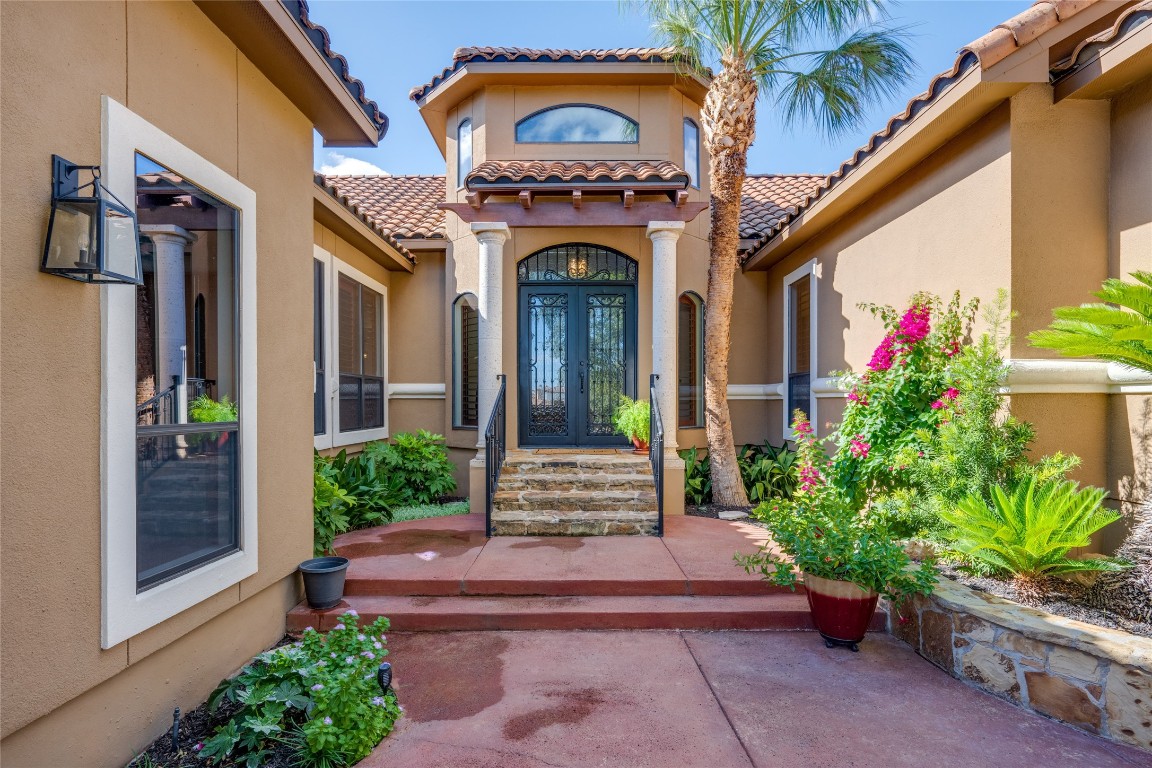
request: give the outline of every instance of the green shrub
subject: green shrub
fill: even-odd
[[[647,401],[633,400],[625,395],[621,395],[619,404],[613,414],[613,423],[617,432],[623,435],[629,440],[638,440],[646,445],[650,440],[650,405]]]
[[[765,441],[762,445],[746,444],[739,450],[737,458],[741,477],[750,502],[755,505],[770,499],[787,499],[791,497],[795,489],[797,481],[796,471],[798,454],[784,445],[776,447]]]
[[[357,503],[356,497],[340,484],[340,473],[327,458],[314,453],[314,496],[313,500],[314,522],[314,556],[321,556],[331,551],[335,536],[349,530],[349,519],[348,510]]]
[[[456,483],[453,475],[455,468],[448,458],[443,436],[420,430],[416,433],[399,433],[394,436],[392,443],[382,441],[368,443],[364,448],[361,460],[371,462],[375,474],[387,477],[389,487],[395,491],[395,505],[431,504],[456,489]]]
[[[1121,561],[1107,558],[1071,559],[1066,556],[1072,548],[1088,546],[1094,532],[1119,519],[1120,514],[1101,508],[1106,490],[1090,487],[1082,488],[1072,481],[1042,481],[1033,475],[1011,486],[994,485],[990,490],[991,504],[982,495],[974,494],[960,501],[954,509],[943,509],[942,516],[953,528],[948,537],[956,550],[1001,572],[1011,574],[1020,592],[1026,596],[1043,590],[1043,581],[1049,577],[1084,571],[1117,571],[1127,566]]]
[[[343,450],[336,456],[328,459],[330,465],[337,474],[341,486],[347,489],[356,499],[348,508],[349,531],[388,523],[392,519],[391,508],[402,502],[403,494],[400,487],[404,479],[397,474],[387,472],[379,466],[373,455],[367,452],[348,456]]]
[[[696,446],[681,450],[677,453],[685,461],[685,498],[687,503],[697,506],[710,503],[712,499],[711,489],[710,464],[706,449],[701,452]]]
[[[206,394],[202,394],[189,403],[189,420],[198,423],[233,422],[238,421],[238,409],[236,404],[226,395],[219,401],[214,400]]]
[[[224,699],[241,704],[240,710],[205,743],[200,755],[218,765],[226,760],[248,766],[261,766],[267,759],[274,741],[287,741],[295,746],[302,766],[348,766],[366,756],[392,729],[401,712],[393,692],[381,693],[374,672],[388,651],[384,648],[388,619],[382,618],[360,630],[356,613],[350,610],[327,636],[307,628],[301,641],[260,654],[233,679],[222,681],[208,701],[213,712]]]

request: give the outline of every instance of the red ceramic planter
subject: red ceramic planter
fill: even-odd
[[[634,446],[633,454],[647,454],[649,451],[648,443],[638,438],[631,438]]]
[[[837,644],[849,646],[853,651],[858,650],[857,645],[864,637],[876,607],[879,595],[875,591],[865,590],[851,582],[830,580],[808,574],[804,574],[804,582],[811,612],[817,628],[829,647]]]

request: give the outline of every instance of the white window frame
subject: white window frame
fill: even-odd
[[[466,291],[456,296],[451,305],[452,337],[452,429],[474,431],[478,430],[480,416],[477,412],[477,425],[468,426],[462,424],[463,398],[464,394],[463,369],[463,360],[464,354],[461,328],[462,322],[462,309],[465,297],[471,297],[475,306],[472,308],[478,313],[479,300],[474,292]]]
[[[238,321],[240,472],[240,529],[239,550],[139,593],[137,587],[136,514],[137,510],[135,393],[136,389],[136,287],[109,285],[101,286],[101,556],[102,599],[101,648],[108,649],[180,613],[258,572],[257,423],[257,297],[256,192],[106,95],[102,99],[102,180],[120,200],[135,201],[137,151],[174,170],[238,210],[238,270],[240,306]]]
[[[818,325],[818,272],[816,259],[811,259],[803,265],[785,276],[782,282],[783,304],[783,383],[782,387],[783,401],[782,407],[784,416],[783,435],[786,440],[792,439],[791,423],[792,415],[789,411],[789,380],[791,372],[790,352],[792,341],[791,316],[792,304],[790,287],[804,278],[809,280],[810,297],[809,344],[810,366],[809,405],[808,416],[816,430],[817,411],[816,384],[817,375]]]
[[[389,302],[387,287],[315,244],[313,257],[324,264],[325,294],[325,311],[322,332],[327,343],[324,357],[328,395],[325,399],[325,433],[314,435],[314,448],[322,450],[389,438],[390,417],[388,335]],[[339,431],[339,332],[338,311],[339,295],[338,286],[341,273],[381,295],[382,299],[380,326],[382,364],[384,422],[383,427],[343,432]]]
[[[690,177],[690,187],[697,189],[701,188],[700,172],[701,164],[700,153],[701,155],[700,127],[698,122],[689,117],[683,117],[682,131],[684,156],[684,167]],[[687,155],[688,151],[688,143],[684,134],[683,128],[691,124],[695,132],[695,163],[694,167],[689,167]]]
[[[679,412],[680,398],[684,393],[678,386],[677,411],[677,428],[682,430],[691,429],[705,429],[704,416],[704,335],[705,305],[702,296],[694,290],[688,290],[681,293],[677,302],[677,310],[679,314],[681,299],[687,297],[693,306],[693,310],[696,314],[696,336],[691,343],[697,357],[697,380],[689,386],[697,388],[697,400],[696,411],[693,415],[693,424],[686,426],[679,424]],[[677,326],[677,372],[679,373],[680,360],[679,355],[682,339]],[[679,315],[677,321],[679,327]]]
[[[474,123],[470,116],[460,120],[457,125],[456,137],[458,189],[464,188],[467,176],[474,167],[474,143],[473,139]],[[468,168],[463,168],[464,158],[462,150],[464,142],[462,136],[466,123],[468,128],[467,140],[468,144]]]

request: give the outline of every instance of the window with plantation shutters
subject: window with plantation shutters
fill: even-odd
[[[688,292],[680,296],[678,307],[678,427],[698,427],[703,425],[703,302],[696,293]]]
[[[464,294],[457,298],[454,305],[453,412],[453,427],[466,429],[478,427],[478,338],[479,318],[476,297],[470,294]]]

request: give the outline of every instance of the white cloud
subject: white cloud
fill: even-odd
[[[326,175],[371,175],[390,176],[387,172],[372,163],[359,159],[347,156],[330,150],[326,157],[327,163],[321,165],[320,172]]]

